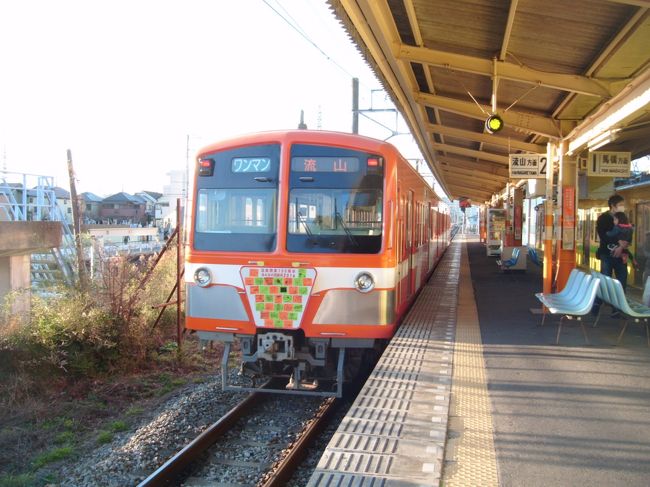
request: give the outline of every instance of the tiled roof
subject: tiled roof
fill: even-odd
[[[138,204],[145,203],[141,198],[129,194],[124,192],[119,192],[108,197],[103,200],[103,202],[128,202]]]

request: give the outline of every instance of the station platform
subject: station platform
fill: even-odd
[[[547,317],[545,326],[540,328],[541,316],[530,311],[540,307],[533,294],[540,291],[542,280],[539,269],[530,264],[526,273],[502,273],[479,241],[459,235],[453,242],[329,444],[309,482],[308,486],[618,486],[648,486],[650,477],[650,356],[643,327],[630,324],[621,346],[615,346],[621,323],[607,314],[595,328],[587,327],[591,345],[585,345],[580,327],[563,328],[560,345],[555,345],[556,319]]]

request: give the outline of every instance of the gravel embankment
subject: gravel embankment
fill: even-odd
[[[225,392],[221,390],[221,381],[219,377],[208,382],[186,387],[178,391],[165,403],[143,420],[135,431],[130,431],[117,435],[112,442],[95,448],[92,444],[87,446],[87,453],[82,456],[73,467],[63,468],[58,474],[62,486],[86,487],[95,486],[122,487],[136,484],[148,476],[160,465],[211,424],[215,422],[242,399],[242,394],[234,392]]]
[[[63,487],[85,487],[96,486],[119,487],[136,485],[165,461],[242,400],[243,393],[221,391],[220,376],[211,381],[186,387],[178,391],[163,404],[142,419],[136,429],[116,435],[112,442],[101,446],[91,443],[86,445],[85,453],[71,466],[64,467],[56,473]],[[312,417],[322,399],[299,396],[265,396],[244,421],[237,425],[205,455],[205,460],[189,477],[195,481],[219,482],[246,485],[253,485],[301,430],[304,423]],[[305,484],[344,413],[338,412],[325,434],[310,451],[309,456],[290,484],[296,486]]]

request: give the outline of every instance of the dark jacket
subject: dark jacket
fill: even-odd
[[[633,230],[633,226],[630,224],[620,224],[614,226],[611,231],[606,232],[607,238],[613,239],[617,242],[620,240],[626,241],[630,244],[632,242]]]
[[[608,236],[607,232],[611,231],[614,227],[614,220],[612,214],[608,211],[601,214],[598,218],[596,224],[596,230],[600,240],[600,244],[596,255],[598,259],[602,259],[605,256],[609,256],[610,252],[607,246],[610,244],[616,244],[618,240]]]

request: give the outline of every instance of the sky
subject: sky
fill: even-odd
[[[352,123],[351,102],[351,77],[360,78],[360,108],[386,108],[389,104],[376,78],[324,0],[173,0],[57,0],[0,1],[0,170],[53,176],[57,185],[68,188],[66,149],[71,149],[79,192],[89,191],[105,197],[116,192],[161,191],[170,170],[183,170],[202,146],[243,133],[297,127],[302,109],[309,128],[350,132]],[[407,158],[421,158],[410,134],[389,138]],[[360,133],[381,139],[391,137],[392,132],[361,116]],[[400,132],[409,132],[404,122],[391,113],[373,117]]]

